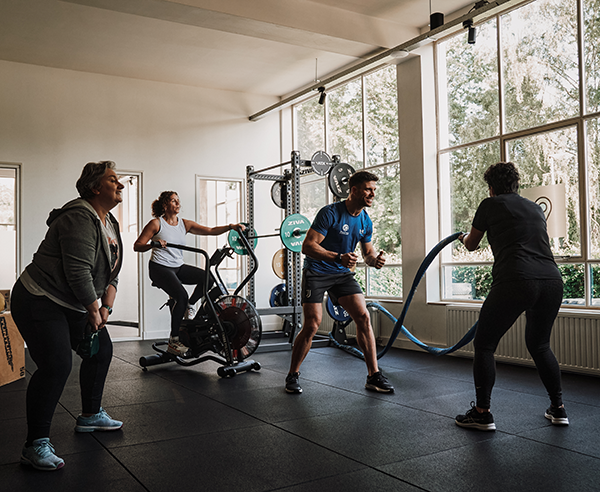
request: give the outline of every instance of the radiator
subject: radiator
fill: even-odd
[[[600,316],[571,313],[560,313],[555,321],[551,337],[551,346],[562,369],[570,371],[596,375],[600,375]],[[496,351],[496,359],[502,361],[530,365],[534,365],[525,345],[525,316],[523,313],[501,340]],[[447,338],[448,347],[458,341],[478,319],[479,311],[479,306],[465,306],[447,305],[446,310]],[[455,353],[469,356],[473,356],[473,346],[472,342]]]

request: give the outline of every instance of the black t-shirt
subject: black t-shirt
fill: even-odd
[[[492,272],[493,278],[493,285],[502,282],[518,280],[543,279],[561,279],[561,275],[555,262],[550,246],[546,226],[546,221],[542,209],[537,204],[514,193],[510,193],[487,198],[481,202],[473,220],[472,226],[482,232],[486,232],[495,259]]]

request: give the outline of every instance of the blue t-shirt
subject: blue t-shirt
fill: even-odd
[[[359,241],[365,244],[371,241],[373,229],[372,221],[364,208],[358,216],[353,216],[348,212],[345,202],[338,202],[322,207],[310,228],[325,236],[320,245],[327,250],[342,254],[354,252]],[[306,256],[303,267],[317,273],[331,274],[349,272],[348,268],[334,262],[316,260]]]

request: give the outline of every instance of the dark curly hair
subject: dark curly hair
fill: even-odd
[[[362,171],[355,172],[349,179],[348,185],[351,190],[352,187],[360,185],[360,184],[372,181],[378,181],[379,177],[372,173],[367,171],[361,170]]]
[[[484,172],[484,179],[486,182],[493,190],[496,195],[512,193],[517,193],[519,189],[519,185],[520,175],[515,165],[511,162],[501,162],[492,165]]]
[[[154,200],[151,206],[152,210],[152,215],[157,218],[162,217],[165,213],[166,206],[170,199],[172,195],[177,195],[177,192],[173,191],[162,191],[159,196],[158,199]]]

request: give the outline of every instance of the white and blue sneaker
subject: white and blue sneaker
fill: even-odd
[[[118,430],[123,426],[123,422],[113,419],[107,414],[103,408],[100,408],[100,411],[95,415],[88,417],[84,417],[80,414],[77,418],[75,430],[77,432],[109,431]]]
[[[33,441],[31,446],[24,446],[22,450],[21,461],[22,464],[31,466],[37,470],[48,471],[53,471],[62,468],[65,464],[64,460],[56,456],[54,448],[50,443],[49,438],[40,438]]]

